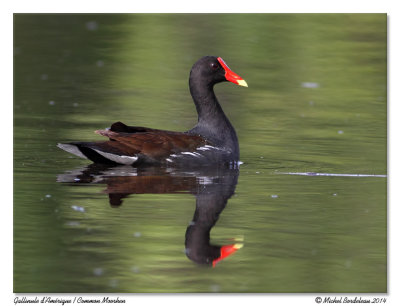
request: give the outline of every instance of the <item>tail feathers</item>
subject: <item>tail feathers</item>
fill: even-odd
[[[78,145],[77,144],[61,143],[60,143],[56,145],[58,147],[65,151],[82,158],[88,159],[88,157],[83,154],[79,149]]]
[[[96,163],[110,164],[120,164],[131,165],[138,160],[138,156],[127,156],[114,151],[115,152],[105,152],[98,146],[94,143],[60,143],[56,146],[66,151],[79,157],[88,159]]]

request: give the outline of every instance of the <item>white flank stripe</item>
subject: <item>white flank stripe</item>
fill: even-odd
[[[223,150],[220,148],[209,145],[205,145],[204,148],[214,149],[219,150]]]
[[[202,155],[198,153],[194,152],[183,152],[180,154],[190,155],[196,157],[201,157]]]
[[[104,152],[94,149],[96,152],[108,159],[115,162],[120,164],[131,165],[139,158],[135,156],[128,156],[120,155]]]
[[[204,151],[210,150],[210,148],[203,147],[199,147],[198,149],[197,147],[197,150]]]

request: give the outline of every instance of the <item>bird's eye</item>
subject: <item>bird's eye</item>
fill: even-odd
[[[218,69],[218,64],[213,62],[213,63],[210,64],[211,68],[214,70]]]

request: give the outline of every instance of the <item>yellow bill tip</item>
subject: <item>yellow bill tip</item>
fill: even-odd
[[[248,87],[248,85],[246,81],[242,79],[243,80],[237,80],[237,84],[241,86]]]

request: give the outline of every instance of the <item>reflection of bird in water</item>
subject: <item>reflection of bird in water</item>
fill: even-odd
[[[176,132],[140,127],[128,126],[120,122],[116,122],[107,130],[100,130],[95,132],[110,139],[108,141],[96,142],[80,142],[64,143],[57,145],[62,149],[77,156],[89,159],[93,162],[132,165],[162,165],[175,166],[185,164],[196,164],[200,165],[237,163],[239,159],[239,146],[236,132],[223,111],[215,95],[213,88],[215,84],[226,81],[243,86],[247,86],[246,82],[229,68],[220,57],[206,56],[198,60],[191,69],[189,80],[190,91],[198,114],[198,122],[194,128],[185,132]]]
[[[133,168],[129,166],[112,166],[93,164],[85,168],[72,171],[58,176],[57,182],[80,184],[106,184],[107,188],[103,191],[108,194],[111,207],[119,207],[122,203],[122,199],[132,194],[192,193],[196,198],[196,208],[193,218],[186,231],[185,240],[185,248],[187,257],[197,263],[215,266],[216,263],[237,251],[243,244],[243,239],[236,240],[231,244],[220,246],[210,244],[210,231],[216,223],[228,200],[234,194],[240,170],[226,167],[205,167],[188,171],[164,168]]]
[[[216,223],[222,210],[224,209],[228,199],[224,194],[208,193],[210,194],[200,194],[196,196],[196,209],[192,220],[186,231],[185,247],[186,255],[192,260],[200,264],[214,265],[219,261],[232,254],[242,246],[241,240],[231,245],[219,246],[210,244],[210,232],[212,228]]]

